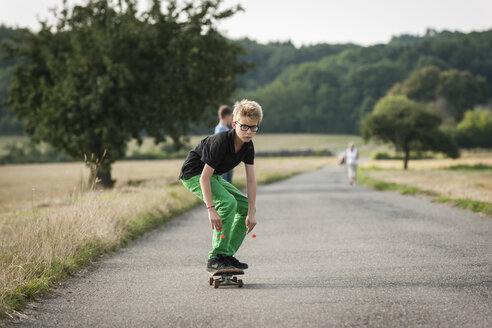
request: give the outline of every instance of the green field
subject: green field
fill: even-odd
[[[259,133],[254,138],[255,150],[260,152],[265,151],[295,150],[308,148],[315,150],[322,150],[326,149],[336,153],[348,147],[348,142],[354,142],[361,155],[369,157],[373,151],[392,151],[392,148],[386,145],[382,145],[371,142],[365,143],[360,136],[355,135],[309,134],[263,134]],[[126,155],[130,156],[136,151],[143,153],[150,153],[162,151],[163,144],[155,145],[151,138],[146,138],[140,148],[135,141],[130,142]],[[206,135],[190,136],[187,151],[199,143]]]
[[[257,152],[306,149],[319,150],[329,150],[336,154],[347,147],[349,142],[354,142],[360,152],[361,156],[369,157],[373,151],[391,151],[390,147],[373,143],[364,143],[360,136],[350,135],[308,134],[263,134],[259,133],[254,139],[255,148]],[[6,164],[13,163],[29,163],[58,162],[61,158],[56,158],[56,154],[50,146],[44,143],[34,147],[42,154],[28,155],[32,151],[29,145],[29,137],[17,137],[5,136],[0,138],[0,163]],[[127,159],[158,159],[181,158],[185,157],[188,151],[196,146],[206,135],[189,136],[184,148],[180,152],[176,152],[171,141],[165,143],[155,144],[152,138],[144,138],[140,147],[135,140],[129,142],[126,154]],[[16,144],[18,148],[13,156],[15,161],[9,160],[1,161],[9,152],[7,148],[13,144]],[[19,155],[23,150],[26,155]],[[61,157],[66,160],[68,157]]]
[[[347,135],[309,134],[263,134],[259,133],[254,137],[255,151],[289,150],[305,148],[322,149],[337,150],[345,148],[350,140],[360,145],[362,141],[361,136]],[[141,147],[139,147],[135,141],[129,142],[128,153],[130,153],[138,149],[142,152],[153,152],[158,151],[162,148],[163,144],[155,145],[151,138],[145,138]],[[189,147],[193,147],[199,143],[206,135],[201,135],[199,136],[191,136],[188,145]]]
[[[348,142],[354,142],[358,147],[362,147],[360,151],[371,150],[373,146],[364,144],[360,136],[348,135],[310,134],[263,134],[259,133],[254,140],[256,151],[263,151],[290,150],[310,148],[315,150],[326,149],[336,152],[347,147]],[[144,138],[140,147],[135,140],[129,142],[126,156],[131,157],[137,154],[168,154],[174,151],[172,142],[155,144],[152,138]],[[0,157],[7,155],[6,147],[14,143],[27,149],[29,140],[29,137],[17,137],[5,136],[0,138]],[[206,135],[191,136],[187,142],[184,150],[185,154],[202,140]],[[36,147],[44,153],[48,147],[45,143]]]

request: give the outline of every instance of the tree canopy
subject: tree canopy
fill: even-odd
[[[481,76],[475,76],[468,71],[459,71],[454,69],[443,71],[434,66],[429,66],[416,71],[405,80],[403,82],[395,84],[389,92],[391,94],[402,94],[411,99],[422,102],[430,103],[429,108],[437,114],[444,120],[450,118],[455,122],[459,122],[463,117],[464,112],[477,104],[481,104],[486,102],[488,98],[489,87],[485,79]]]
[[[247,96],[265,104],[272,115],[266,116],[262,124],[262,132],[273,132],[359,133],[361,119],[372,110],[375,103],[391,89],[395,83],[402,82],[416,72],[428,66],[434,66],[438,71],[439,79],[430,72],[423,71],[424,78],[429,80],[422,82],[428,87],[409,91],[423,94],[406,94],[409,98],[424,102],[433,101],[439,96],[447,101],[446,106],[455,122],[459,122],[465,110],[470,108],[470,103],[477,104],[486,103],[492,94],[487,82],[492,80],[492,60],[489,55],[492,51],[492,31],[465,33],[443,31],[439,32],[430,30],[423,36],[409,36],[395,37],[389,43],[365,47],[350,44],[334,45],[330,48],[321,46],[296,48],[290,43],[273,43],[262,45],[249,40],[241,41],[250,52],[247,56],[257,65],[257,71],[246,74],[242,79],[243,88],[236,93],[238,97]],[[330,80],[329,86],[323,87],[313,82],[316,75],[319,81]],[[323,124],[305,124],[312,120]],[[414,80],[420,80],[421,76],[414,76]],[[456,92],[456,88],[462,88],[460,92]],[[283,70],[273,69],[280,66]],[[279,117],[283,123],[279,124]],[[438,79],[440,84],[435,84]]]
[[[13,73],[8,103],[19,118],[25,120],[24,130],[36,141],[45,141],[75,158],[82,158],[86,154],[99,158],[107,154],[97,176],[104,185],[111,185],[110,165],[124,154],[129,140],[134,138],[141,142],[143,132],[160,142],[169,136],[178,144],[193,124],[200,123],[205,111],[229,99],[236,86],[236,75],[246,72],[248,64],[238,59],[242,48],[226,39],[215,29],[216,22],[234,14],[239,8],[221,9],[219,0],[187,4],[179,8],[177,1],[169,1],[164,12],[160,0],[153,0],[151,8],[140,16],[136,10],[136,1],[93,0],[70,8],[66,4],[58,15],[56,27],[44,23],[39,34],[24,29],[4,47],[9,58],[21,58]]]
[[[275,42],[263,44],[247,39],[231,41],[247,51],[239,56],[241,60],[255,63],[256,69],[236,77],[239,87],[227,103],[246,97],[259,101],[270,115],[266,115],[262,125],[262,132],[359,133],[361,120],[372,111],[374,104],[398,82],[408,88],[401,93],[411,99],[421,102],[432,103],[431,109],[447,123],[448,117],[454,126],[460,121],[465,111],[478,104],[490,102],[492,90],[488,85],[492,79],[492,30],[468,33],[429,30],[424,36],[401,35],[393,38],[389,43],[364,47],[352,44],[320,44],[298,47],[289,42]],[[210,126],[216,114],[216,108],[205,111],[200,124],[191,124],[193,132],[210,133]]]

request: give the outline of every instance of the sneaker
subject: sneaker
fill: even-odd
[[[219,255],[209,259],[207,263],[207,271],[210,272],[214,272],[220,270],[235,270],[236,268],[229,264],[229,263],[224,255]]]
[[[248,269],[248,265],[237,260],[235,257],[231,256],[227,256],[226,259],[229,265],[230,265],[238,269],[239,269],[243,270]]]

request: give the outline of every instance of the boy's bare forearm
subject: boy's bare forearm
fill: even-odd
[[[248,207],[248,215],[255,215],[256,191],[257,187],[256,182],[255,180],[250,181],[249,179],[247,182],[247,187]]]
[[[206,163],[205,165],[200,178],[200,184],[204,201],[207,207],[213,205],[213,199],[211,187],[210,180],[215,170],[208,165]]]
[[[207,206],[213,205],[213,201],[211,189],[210,179],[204,179],[202,176],[200,179],[200,183],[204,200],[204,201]]]
[[[255,213],[256,193],[257,186],[256,185],[256,179],[255,174],[254,165],[246,165],[246,183],[248,202],[248,215],[250,215],[254,217]]]

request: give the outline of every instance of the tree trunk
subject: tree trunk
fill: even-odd
[[[115,181],[111,177],[111,166],[109,165],[104,167],[94,164],[90,164],[90,168],[91,174],[90,173],[89,183],[90,189],[103,188],[112,188]]]
[[[405,156],[404,154],[404,170],[407,170],[408,166],[409,157],[410,153],[410,150],[409,149],[405,149],[404,152]]]

